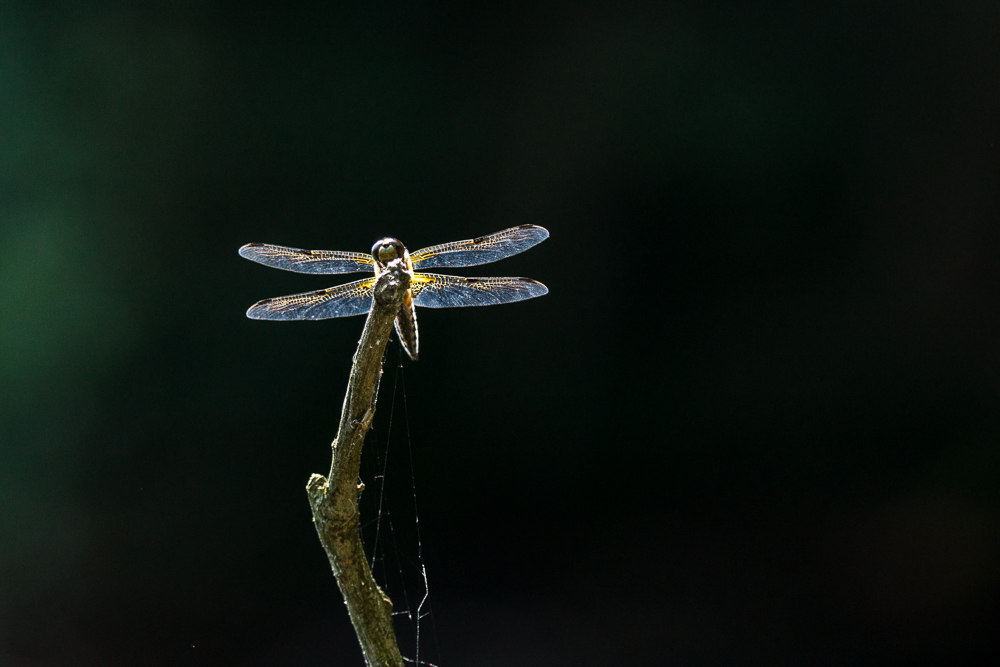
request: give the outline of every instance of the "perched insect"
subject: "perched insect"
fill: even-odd
[[[467,277],[415,272],[426,268],[461,267],[490,263],[524,251],[549,237],[546,228],[532,225],[523,225],[478,238],[430,246],[411,254],[399,240],[387,237],[375,242],[370,255],[365,253],[298,249],[274,245],[251,243],[240,248],[239,255],[270,267],[303,273],[325,274],[374,272],[376,276],[321,290],[262,300],[246,311],[251,319],[280,320],[315,320],[365,314],[370,310],[376,281],[390,260],[402,258],[413,275],[410,287],[394,323],[399,339],[411,359],[418,359],[418,336],[415,306],[435,308],[494,305],[528,299],[546,294],[548,288],[538,281],[517,277]]]

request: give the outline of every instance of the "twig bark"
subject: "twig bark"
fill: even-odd
[[[392,602],[374,581],[361,541],[359,522],[358,499],[364,487],[358,480],[363,440],[371,425],[376,405],[376,391],[381,374],[384,352],[393,327],[393,321],[402,304],[412,276],[400,260],[391,262],[377,280],[372,305],[355,355],[336,439],[333,443],[332,465],[328,478],[313,473],[307,485],[307,491],[318,535],[326,552],[369,667],[402,667],[403,663],[392,625]]]

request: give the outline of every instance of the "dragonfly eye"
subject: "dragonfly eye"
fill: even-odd
[[[384,265],[389,262],[402,256],[400,249],[401,244],[396,239],[385,238],[375,243],[372,249],[372,254],[378,262]]]

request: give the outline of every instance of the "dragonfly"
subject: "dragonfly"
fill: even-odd
[[[419,343],[415,306],[434,308],[496,305],[534,298],[548,293],[547,286],[535,280],[521,277],[468,277],[420,272],[424,269],[474,266],[490,263],[523,252],[548,238],[549,233],[543,226],[521,225],[476,238],[431,246],[410,253],[398,239],[386,236],[375,243],[370,253],[299,249],[271,244],[251,243],[239,248],[240,256],[270,267],[308,274],[330,274],[374,272],[372,277],[320,290],[261,300],[248,309],[247,317],[261,320],[317,320],[366,314],[370,311],[376,282],[390,261],[401,259],[414,277],[393,324],[402,345],[411,360],[417,360]]]

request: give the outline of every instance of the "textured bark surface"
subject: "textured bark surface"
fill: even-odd
[[[403,302],[412,277],[399,260],[389,264],[376,283],[372,308],[369,314],[355,355],[336,439],[333,444],[332,466],[328,477],[313,473],[306,487],[317,531],[329,560],[369,667],[402,667],[403,663],[392,625],[392,603],[374,581],[360,537],[358,501],[363,485],[358,482],[363,441],[375,412],[376,392],[381,374],[385,349],[393,328],[393,321]]]

